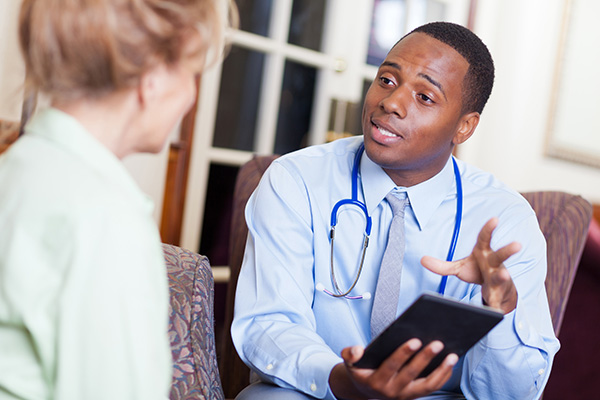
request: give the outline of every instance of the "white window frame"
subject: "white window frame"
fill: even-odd
[[[181,235],[181,246],[194,251],[199,251],[210,163],[235,166],[240,166],[251,159],[254,154],[266,155],[273,152],[276,134],[277,120],[284,69],[286,59],[316,68],[317,75],[308,143],[310,145],[324,143],[328,127],[332,98],[342,102],[361,102],[363,82],[374,78],[377,68],[366,63],[373,0],[329,0],[324,19],[322,51],[316,51],[287,43],[288,33],[293,0],[273,0],[269,37],[237,30],[229,30],[228,36],[233,45],[266,54],[257,120],[254,151],[244,151],[212,147],[222,67],[216,66],[205,72],[201,83],[191,156]],[[446,20],[466,24],[470,0],[436,0],[448,6]],[[406,0],[407,10],[417,9],[424,0]],[[405,26],[412,28],[410,20]]]

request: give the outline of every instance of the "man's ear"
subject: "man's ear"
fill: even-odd
[[[456,145],[463,143],[471,137],[475,130],[479,122],[480,118],[480,114],[477,112],[472,112],[463,115],[459,123],[458,129],[453,139],[453,144]]]

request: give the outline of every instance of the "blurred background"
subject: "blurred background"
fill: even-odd
[[[581,195],[595,205],[600,205],[600,96],[600,83],[595,76],[600,66],[600,28],[595,20],[600,13],[600,2],[593,0],[237,0],[241,18],[240,29],[227,32],[232,44],[224,64],[210,68],[198,82],[199,94],[196,107],[186,116],[161,154],[129,156],[124,162],[144,191],[155,200],[155,215],[163,240],[209,256],[217,282],[226,283],[232,196],[237,170],[255,154],[282,154],[307,146],[361,133],[360,120],[363,96],[375,75],[378,66],[394,43],[409,30],[428,21],[447,20],[467,26],[480,36],[490,49],[496,65],[496,83],[475,135],[457,149],[456,156],[490,172],[518,191],[558,190]],[[18,122],[22,116],[24,68],[20,57],[16,35],[19,0],[1,0],[0,5],[0,111],[0,120]]]
[[[457,157],[493,173],[518,191],[561,190],[581,195],[593,203],[600,203],[600,99],[595,95],[600,86],[594,75],[600,64],[600,51],[595,43],[600,37],[600,30],[591,19],[600,14],[600,3],[591,0],[237,0],[241,19],[240,30],[228,32],[233,45],[223,64],[207,71],[198,83],[200,88],[197,106],[185,119],[161,155],[133,155],[124,161],[141,186],[156,202],[155,216],[165,240],[208,255],[213,266],[227,265],[228,214],[237,168],[256,154],[280,154],[347,135],[360,134],[360,118],[363,95],[374,77],[377,67],[393,44],[409,30],[427,21],[446,20],[465,25],[477,33],[489,47],[496,64],[495,86],[476,133],[469,141],[457,149]],[[4,0],[0,7],[0,92],[0,120],[19,121],[22,113],[24,71],[16,38],[19,0]]]

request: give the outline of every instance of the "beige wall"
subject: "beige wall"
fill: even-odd
[[[600,168],[588,166],[545,156],[543,150],[548,126],[555,68],[564,4],[564,0],[479,0],[478,18],[475,29],[488,45],[496,63],[497,76],[493,93],[489,103],[484,111],[480,125],[475,134],[458,152],[461,158],[493,173],[509,185],[520,191],[543,190],[560,190],[582,195],[590,201],[600,204]],[[596,95],[581,88],[581,94],[589,101],[597,101],[600,119],[600,103]],[[591,45],[596,46],[599,38],[590,37]],[[571,126],[574,130],[587,128],[583,126]],[[596,136],[600,141],[600,132]]]
[[[24,77],[24,68],[18,48],[17,33],[17,18],[20,1],[16,0],[0,0],[0,45],[0,118],[11,120],[19,120],[21,115],[22,93],[22,88]]]

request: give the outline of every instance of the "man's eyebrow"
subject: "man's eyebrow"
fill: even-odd
[[[447,97],[443,87],[441,83],[437,81],[430,76],[426,74],[422,73],[419,73],[418,76],[422,77],[435,86],[440,90],[446,100],[447,100]],[[402,70],[402,68],[399,64],[392,62],[388,61],[384,61],[381,65],[380,67],[389,67],[393,68],[397,70]]]
[[[434,79],[430,76],[426,74],[422,73],[419,73],[418,75],[423,78],[425,79],[438,88],[441,92],[446,100],[447,100],[447,98],[444,90],[442,84]]]
[[[401,66],[399,64],[388,61],[384,61],[381,65],[381,67],[386,66],[388,66],[398,70],[401,70]]]

